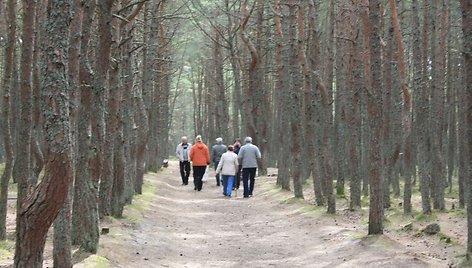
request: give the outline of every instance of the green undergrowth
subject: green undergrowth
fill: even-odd
[[[145,213],[151,209],[157,188],[157,183],[145,178],[141,195],[136,194],[133,199],[133,203],[125,207],[122,217],[118,218],[111,217],[107,217],[102,220],[101,227],[109,227],[109,233],[104,237],[109,237],[110,241],[114,241],[111,243],[122,243],[128,239],[132,238],[126,227],[128,227],[139,224],[143,222]],[[98,255],[83,256],[80,258],[80,252],[77,252],[74,257],[76,259],[84,259],[78,265],[78,267],[89,268],[108,268],[113,266],[108,259],[102,256]],[[100,244],[99,246],[100,250],[110,250],[104,246],[106,245]]]
[[[138,224],[142,222],[144,218],[144,214],[151,208],[153,199],[155,198],[155,194],[157,189],[157,184],[149,180],[145,179],[142,190],[142,194],[134,196],[133,203],[127,206],[126,207],[124,212],[123,219],[128,221],[134,224]]]
[[[312,217],[331,216],[331,214],[326,213],[326,206],[317,206],[311,203],[304,199],[300,198],[294,197],[292,191],[283,190],[282,188],[276,185],[270,184],[262,184],[261,187],[264,191],[265,194],[269,195],[271,199],[278,201],[282,205],[293,205],[297,206],[296,213],[303,215]]]
[[[128,209],[133,209],[143,213],[147,211],[150,207],[155,196],[155,193],[157,189],[157,185],[149,180],[145,180],[144,184],[143,185],[142,194],[140,195],[136,195],[135,194],[134,199],[132,204],[128,205]]]
[[[110,262],[107,258],[101,256],[95,255],[90,255],[89,257],[84,260],[81,264],[81,267],[88,268],[111,268],[112,266]]]
[[[0,259],[1,261],[5,260],[9,260],[13,259],[14,255],[15,246],[15,242],[13,241],[7,240],[5,241],[0,241]]]
[[[465,267],[463,268],[468,267],[472,267],[472,258],[468,258],[470,259],[468,261],[465,255],[458,256],[464,260],[460,263],[459,263],[458,267]]]

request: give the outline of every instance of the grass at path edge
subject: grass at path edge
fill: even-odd
[[[109,217],[105,218],[101,224],[102,227],[107,226],[117,226],[110,229],[108,236],[111,236],[115,239],[123,238],[125,234],[121,233],[118,226],[123,225],[133,225],[138,224],[143,221],[145,213],[150,210],[157,190],[157,183],[149,179],[149,177],[156,176],[156,173],[149,173],[145,175],[143,187],[141,196],[135,193],[132,204],[125,206],[122,218],[117,218]],[[79,263],[77,267],[90,268],[112,268],[112,263],[104,256],[95,254],[89,256]],[[103,247],[103,245],[99,245],[99,247]]]

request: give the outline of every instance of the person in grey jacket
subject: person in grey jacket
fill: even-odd
[[[254,186],[255,182],[255,178],[258,165],[258,159],[263,158],[259,149],[256,145],[252,144],[252,137],[246,137],[245,141],[246,145],[242,146],[239,152],[238,157],[239,162],[242,166],[242,174],[244,190],[244,198],[248,198],[248,197],[253,195]]]
[[[189,156],[192,145],[188,141],[186,136],[183,136],[181,140],[182,142],[177,146],[176,151],[176,155],[178,156],[180,165],[180,172],[182,180],[182,185],[188,185],[188,181],[190,174],[190,161]]]
[[[212,162],[213,160],[215,170],[216,170],[220,161],[222,155],[226,152],[227,148],[226,145],[223,144],[223,139],[220,137],[216,139],[216,143],[212,148]],[[220,176],[217,172],[216,176],[216,180],[217,186],[220,186]]]

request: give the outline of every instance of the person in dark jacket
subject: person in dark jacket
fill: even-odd
[[[241,177],[241,173],[242,167],[243,166],[239,165],[237,173],[234,180],[233,190],[235,190],[239,189],[240,185]],[[234,148],[234,153],[238,155],[241,147],[241,142],[240,138],[236,138],[233,146]]]
[[[216,143],[212,148],[212,160],[214,164],[214,169],[216,170],[222,155],[227,151],[227,149],[226,145],[223,144],[223,139],[220,137],[216,139]],[[220,186],[220,176],[217,172],[216,177],[216,185],[219,186]]]

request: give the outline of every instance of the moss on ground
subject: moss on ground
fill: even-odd
[[[152,202],[155,197],[155,194],[157,190],[157,184],[149,180],[145,180],[143,186],[141,195],[135,195],[132,204],[126,206],[124,214],[122,218],[123,220],[128,221],[133,224],[138,224],[143,221],[145,213],[151,208]]]
[[[83,265],[84,268],[111,268],[112,266],[109,260],[104,257],[96,255],[92,255],[90,256],[84,260]]]
[[[4,241],[0,241],[0,260],[11,260],[14,256],[15,245],[14,241],[6,240]]]

